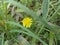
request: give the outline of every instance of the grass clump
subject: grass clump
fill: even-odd
[[[0,45],[60,45],[59,43],[60,41],[60,0],[0,0]]]

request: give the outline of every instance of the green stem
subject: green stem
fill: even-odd
[[[52,32],[50,32],[50,34],[49,45],[53,45],[54,41],[53,43],[53,38],[54,36]]]
[[[4,33],[2,33],[2,45],[4,45]]]

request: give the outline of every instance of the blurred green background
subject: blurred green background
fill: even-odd
[[[0,45],[60,45],[60,0],[0,0]],[[28,17],[32,18],[33,22],[31,26],[29,27],[31,28],[27,28],[23,26],[21,21],[26,17]]]

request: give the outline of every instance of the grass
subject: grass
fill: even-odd
[[[60,41],[60,12],[59,14],[60,10],[59,12],[60,8],[60,1],[58,0],[59,1],[55,0],[18,0],[20,1],[16,0],[0,0],[0,45],[60,45],[59,43]],[[29,17],[33,19],[33,22],[30,28],[27,28],[23,26],[21,22],[25,17]]]

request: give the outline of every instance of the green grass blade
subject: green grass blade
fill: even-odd
[[[11,3],[13,5],[18,7],[19,8],[20,8],[26,13],[32,16],[33,18],[38,19],[39,16],[37,16],[36,12],[35,12],[32,10],[31,10],[25,6],[18,2],[11,0],[7,0],[7,2]]]
[[[47,45],[45,42],[40,39],[37,35],[33,33],[28,29],[27,29],[18,23],[13,22],[10,21],[6,22],[6,23],[14,25],[19,27],[25,31],[29,33],[30,36],[40,41],[42,44]]]
[[[53,45],[54,41],[53,39],[55,38],[53,38],[54,36],[52,32],[50,32],[49,41],[49,45]]]
[[[43,18],[47,18],[48,14],[49,6],[49,0],[43,0],[42,11],[43,9]]]
[[[2,38],[2,45],[4,45],[4,33],[1,34]]]

